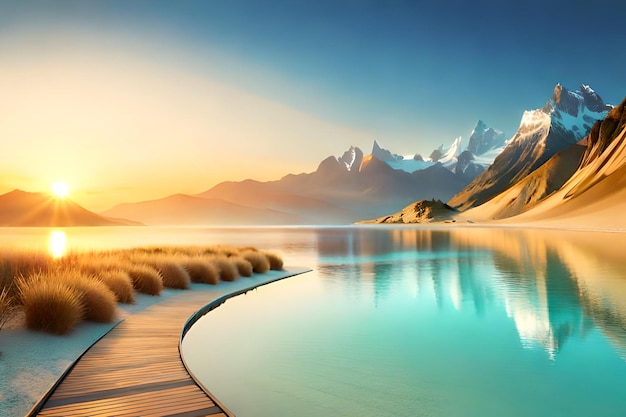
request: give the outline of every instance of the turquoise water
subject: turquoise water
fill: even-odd
[[[476,228],[443,230],[403,227],[283,228],[128,228],[68,228],[55,230],[36,228],[3,228],[0,232],[0,247],[41,247],[55,254],[76,250],[174,244],[195,245],[227,243],[281,249],[288,264],[312,267],[315,271],[270,285],[232,299],[203,318],[186,336],[182,353],[207,387],[239,417],[281,416],[626,416],[626,234]]]
[[[238,417],[267,416],[626,416],[626,270],[623,265],[626,236],[622,234],[488,229],[330,228],[257,230],[250,238],[270,242],[283,250],[289,263],[313,267],[315,271],[267,286],[232,299],[202,318],[188,333],[181,349],[187,363],[208,389]]]

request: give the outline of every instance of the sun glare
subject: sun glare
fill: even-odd
[[[60,258],[64,256],[66,252],[66,247],[67,245],[66,240],[66,236],[65,232],[56,230],[50,232],[49,239],[49,251],[53,258]]]
[[[59,198],[64,198],[68,196],[69,194],[69,187],[67,183],[62,181],[58,182],[55,182],[50,185],[51,193],[55,196]]]

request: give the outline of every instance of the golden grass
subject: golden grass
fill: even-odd
[[[150,266],[145,264],[128,264],[126,271],[128,274],[136,291],[146,294],[156,296],[160,295],[163,288],[163,281],[157,270]]]
[[[283,260],[282,258],[278,253],[270,251],[261,251],[262,254],[266,257],[270,264],[270,268],[271,270],[275,270],[282,271],[284,266],[283,264]]]
[[[3,288],[9,287],[10,288],[18,276],[26,276],[34,273],[47,271],[53,266],[54,260],[44,252],[33,250],[24,250],[4,249],[0,254],[0,282]]]
[[[167,287],[177,289],[188,289],[191,281],[188,273],[184,267],[179,264],[167,259],[160,259],[154,263],[154,267],[158,270],[162,278],[164,287]]]
[[[229,257],[229,261],[234,264],[237,269],[239,275],[243,277],[251,277],[253,273],[253,269],[252,265],[249,261],[242,257],[238,255]]]
[[[47,332],[60,335],[66,334],[74,328],[76,324],[80,322],[83,316],[84,310],[83,298],[77,290],[69,287],[63,282],[54,281],[35,276],[28,279],[23,279],[18,282],[19,297],[24,309],[27,329]]]
[[[282,259],[278,255],[251,247],[238,248],[231,245],[212,245],[206,246],[153,247],[83,252],[71,252],[59,259],[54,259],[45,251],[5,249],[0,249],[0,329],[19,307],[23,305],[27,328],[64,335],[83,319],[104,322],[113,321],[116,311],[116,303],[134,303],[136,291],[156,296],[160,294],[165,286],[182,289],[189,288],[191,282],[216,285],[220,281],[234,281],[240,276],[251,276],[253,272],[262,273],[271,269],[282,269]]]
[[[225,281],[229,282],[234,281],[238,278],[239,274],[236,267],[229,259],[229,258],[223,255],[215,255],[211,257],[210,256],[209,260],[219,272],[219,277],[221,281]]]
[[[230,245],[212,245],[204,248],[202,252],[203,254],[216,255],[222,255],[228,257],[238,255],[240,251],[237,247]]]
[[[10,293],[9,288],[2,288],[0,291],[0,331],[6,322],[12,315],[16,307],[15,302],[13,298]]]
[[[260,250],[255,247],[251,246],[242,246],[244,247],[239,247],[238,249],[240,253],[243,252],[250,251],[257,252]]]
[[[170,250],[164,248],[159,250],[153,249],[150,253],[146,253],[139,250],[131,252],[130,261],[134,263],[140,263],[148,265],[158,271],[160,277],[161,275],[163,286],[176,289],[188,289],[191,281],[189,275],[185,269],[180,263],[176,261],[181,255],[173,255]]]
[[[116,311],[116,296],[102,281],[92,276],[87,275],[74,269],[75,270],[60,270],[58,273],[47,276],[46,279],[62,283],[75,290],[81,295],[84,307],[84,318],[91,321],[107,323],[112,322]]]
[[[129,275],[127,272],[121,269],[112,269],[108,270],[102,270],[96,275],[115,295],[118,302],[128,304],[133,304],[135,301],[135,295],[133,285]]]
[[[214,264],[211,263],[205,259],[199,258],[187,258],[179,260],[188,273],[192,282],[197,283],[203,283],[212,285],[216,285],[219,281],[219,272]]]
[[[241,253],[240,256],[247,260],[252,265],[254,273],[267,273],[270,269],[270,262],[266,256],[262,252],[248,250]]]

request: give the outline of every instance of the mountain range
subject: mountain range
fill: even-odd
[[[276,181],[261,182],[252,180],[221,183],[206,191],[192,196],[175,195],[159,200],[119,205],[103,213],[106,217],[119,217],[135,219],[143,223],[155,225],[203,224],[346,224],[418,199],[431,198],[448,199],[469,183],[469,179],[452,172],[439,163],[425,169],[410,173],[392,168],[375,157],[363,157],[361,149],[351,148],[339,158],[329,157],[322,161],[314,172],[295,175],[290,174]],[[232,207],[224,211],[219,207]]]
[[[616,107],[606,104],[594,90],[584,84],[577,90],[570,90],[558,84],[543,107],[523,113],[518,131],[507,141],[505,134],[479,120],[469,137],[467,147],[462,150],[462,137],[456,137],[448,148],[440,146],[425,157],[417,153],[411,156],[402,156],[383,148],[375,140],[370,154],[365,155],[360,148],[352,146],[338,157],[330,156],[323,160],[313,172],[287,175],[278,180],[263,182],[251,180],[221,183],[196,195],[176,194],[153,200],[120,204],[100,214],[92,213],[69,199],[57,199],[44,194],[15,191],[0,196],[0,226],[101,226],[139,224],[156,225],[226,225],[347,224],[366,218],[378,218],[376,222],[489,221],[508,219],[557,218],[577,212],[574,208],[584,205],[598,209],[599,200],[614,206],[621,204],[621,164],[624,117],[623,103]],[[606,199],[615,195],[615,201]]]
[[[543,108],[524,112],[519,129],[509,141],[506,147],[495,159],[492,165],[472,181],[472,183],[449,201],[450,205],[460,210],[464,210],[482,204],[525,178],[558,152],[579,141],[590,131],[593,123],[606,117],[611,106],[605,104],[602,100],[590,87],[582,85],[580,91],[571,91],[557,84],[551,97]]]
[[[614,108],[605,119],[596,123],[589,134],[575,146],[585,148],[577,163],[577,168],[560,187],[542,199],[522,210],[519,215],[510,218],[506,221],[533,222],[552,222],[556,224],[570,223],[574,222],[582,227],[607,228],[626,228],[626,221],[622,220],[626,206],[626,98],[622,103]],[[558,169],[553,168],[530,176],[528,181],[536,181],[551,171],[561,174]]]
[[[448,201],[448,206],[457,210],[446,213],[448,221],[524,223],[547,223],[557,226],[572,226],[592,228],[616,228],[626,227],[621,214],[626,205],[626,122],[625,101],[615,107],[608,105],[589,87],[584,85],[576,92],[557,85],[551,98],[543,108],[524,113],[519,130],[509,141],[505,149],[488,169],[478,176],[463,190]],[[394,215],[379,218],[377,222],[398,222],[400,211]]]
[[[404,157],[382,148],[375,140],[370,154],[365,155],[360,148],[352,146],[337,157],[330,156],[323,160],[312,173],[289,174],[278,180],[263,182],[252,180],[224,182],[196,195],[175,195],[156,200],[117,205],[101,214],[109,217],[128,218],[152,225],[241,224],[345,224],[393,210],[416,200],[431,198],[447,200],[459,192],[491,163],[504,144],[504,134],[479,122],[471,134],[468,148],[461,153],[461,137],[456,138],[448,149],[441,146],[425,158],[418,154],[410,157]]]

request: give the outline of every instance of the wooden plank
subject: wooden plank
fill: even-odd
[[[213,400],[195,384],[186,371],[179,356],[178,344],[183,325],[192,314],[207,303],[206,294],[181,293],[128,318],[89,349],[59,385],[44,405],[38,415],[51,417],[108,416],[175,416],[179,417],[212,416],[228,416]]]

